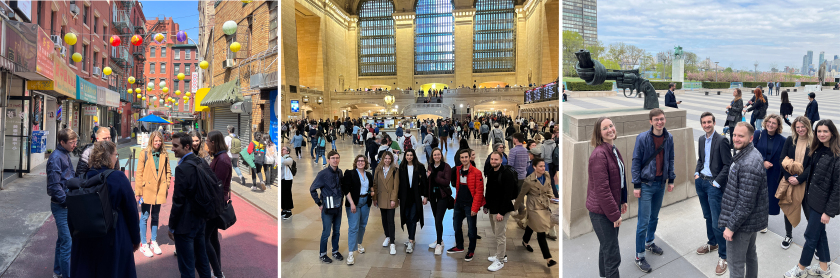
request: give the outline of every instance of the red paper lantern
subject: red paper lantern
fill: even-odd
[[[121,40],[119,36],[116,35],[112,35],[110,39],[110,44],[115,47],[120,45],[121,44]]]
[[[137,46],[141,45],[143,42],[143,41],[142,37],[138,35],[133,35],[131,39],[131,44]]]

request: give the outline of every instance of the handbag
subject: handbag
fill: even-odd
[[[452,196],[448,196],[447,199],[447,210],[451,210],[454,209],[455,205],[455,200]]]
[[[342,198],[337,196],[323,196],[322,199],[323,208],[328,209],[340,208],[342,204],[341,205]]]
[[[237,219],[234,208],[232,204],[232,200],[229,192],[229,200],[225,204],[223,208],[222,212],[214,221],[216,226],[220,229],[225,230],[235,224]]]

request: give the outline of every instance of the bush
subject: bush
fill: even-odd
[[[566,82],[568,87],[567,89],[571,91],[611,91],[613,87],[613,82],[605,82],[600,85],[587,85],[586,82]]]
[[[669,90],[668,85],[672,82],[668,81],[650,81],[651,85],[653,85],[654,89],[657,90]],[[682,82],[673,82],[674,83],[675,83],[676,90],[678,90],[682,89]]]
[[[763,90],[768,88],[767,83],[768,82],[743,82],[743,88],[748,88],[753,89],[757,87],[757,86],[761,86]]]
[[[837,82],[824,82],[824,85],[822,86],[827,87],[833,87],[835,86]]]
[[[730,88],[730,82],[709,82],[706,81],[702,82],[702,88],[709,89],[726,89]]]
[[[780,86],[783,87],[794,87],[796,82],[780,82]]]
[[[817,85],[820,83],[818,82],[800,82],[801,87],[802,86],[809,85]]]

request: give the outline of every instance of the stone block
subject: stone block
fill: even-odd
[[[563,210],[563,230],[566,237],[573,238],[593,231],[585,205],[588,183],[588,160],[593,148],[589,143],[594,124],[598,117],[605,116],[610,117],[616,125],[618,136],[614,143],[620,153],[627,168],[626,176],[628,189],[628,212],[621,217],[626,218],[636,217],[638,209],[638,199],[633,196],[632,169],[632,156],[638,134],[649,129],[648,110],[640,109],[599,109],[601,110],[571,111],[564,113],[564,121],[575,125],[576,134],[564,132],[562,145],[564,153],[563,173],[576,173],[563,175],[561,183],[563,194],[562,204]],[[666,127],[674,138],[675,150],[675,189],[671,192],[666,192],[663,201],[663,207],[696,196],[692,174],[696,165],[695,144],[692,128],[686,126],[686,111],[667,107],[664,110],[668,119]],[[584,133],[580,133],[582,128]]]

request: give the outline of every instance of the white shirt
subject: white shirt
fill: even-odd
[[[388,165],[387,167],[383,167],[383,177],[387,177],[387,173],[388,173],[390,167]]]
[[[413,174],[414,166],[412,165],[408,165],[407,168],[408,172],[409,184],[409,188],[412,188]]]
[[[238,158],[238,154],[237,153],[237,157],[234,157],[230,150],[231,148],[232,136],[237,136],[234,134],[229,134],[229,135],[225,137],[225,144],[227,145],[228,149],[228,154],[230,158]]]

